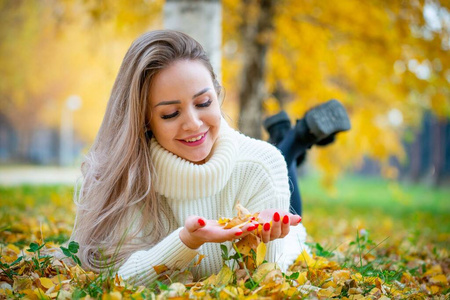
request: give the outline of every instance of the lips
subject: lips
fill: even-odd
[[[203,138],[205,134],[201,134],[203,135],[198,135],[200,136],[192,138],[188,139],[186,139],[183,141],[190,142],[194,142],[199,140]]]
[[[202,144],[205,140],[208,133],[209,132],[205,132],[198,135],[191,136],[186,139],[181,139],[177,140],[179,141],[183,144],[189,146],[196,146]]]

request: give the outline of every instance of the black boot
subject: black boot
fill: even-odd
[[[314,144],[322,145],[323,146],[333,142],[337,133],[340,132],[349,130],[351,127],[349,118],[345,109],[339,101],[333,99],[308,111],[302,119],[298,120],[296,126],[297,138],[301,143],[306,144],[310,147]]]
[[[264,120],[263,125],[269,134],[269,143],[276,145],[283,139],[287,131],[291,130],[291,125],[289,117],[285,111],[282,111],[277,114],[271,116]]]

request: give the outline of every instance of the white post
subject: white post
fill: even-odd
[[[72,164],[74,156],[73,155],[73,112],[77,110],[81,107],[81,97],[73,95],[66,100],[65,104],[62,109],[61,113],[60,134],[60,166],[67,166]]]
[[[203,46],[209,57],[214,70],[220,83],[221,79],[221,53],[222,31],[221,23],[222,19],[221,0],[166,0],[164,7],[164,28],[183,32],[191,36],[199,42]]]

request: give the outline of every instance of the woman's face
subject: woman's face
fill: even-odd
[[[194,163],[204,163],[208,157],[218,136],[221,119],[221,112],[211,76],[208,70],[200,61],[192,60],[179,60],[159,72],[153,79],[150,89],[150,125],[154,136],[161,146],[178,156]]]

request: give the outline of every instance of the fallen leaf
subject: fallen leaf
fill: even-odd
[[[264,242],[260,242],[258,246],[257,245],[256,254],[256,265],[257,267],[262,264],[262,263],[264,260],[267,248]]]
[[[164,272],[170,269],[165,265],[164,264],[162,265],[153,266],[153,268],[155,271],[157,275],[159,275]]]
[[[51,279],[47,278],[39,278],[40,284],[47,290],[51,288],[55,285],[52,281]]]
[[[201,254],[198,256],[198,259],[194,265],[195,266],[199,265],[201,261],[205,258],[205,255]]]
[[[433,284],[443,285],[447,285],[447,279],[445,275],[441,274],[442,275],[437,275],[430,278],[429,282]]]

